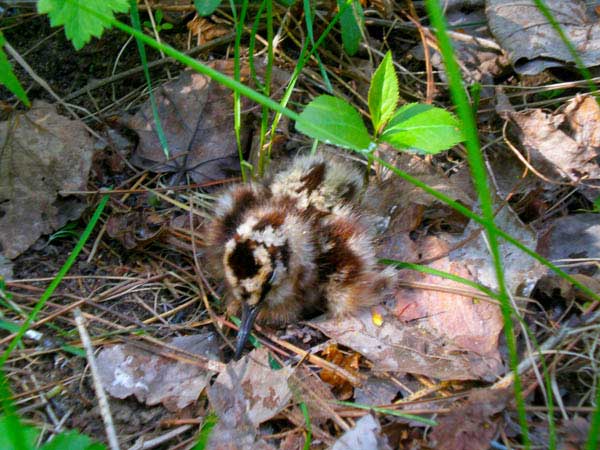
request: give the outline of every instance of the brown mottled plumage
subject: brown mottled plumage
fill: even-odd
[[[208,240],[213,272],[226,281],[230,311],[242,310],[242,323],[238,337],[236,357],[240,355],[255,318],[260,322],[283,324],[299,318],[303,312],[324,307],[336,316],[353,312],[362,307],[379,303],[383,292],[391,285],[393,270],[380,270],[375,259],[372,231],[373,227],[368,218],[360,214],[357,197],[362,188],[362,174],[350,164],[319,156],[302,156],[293,160],[289,167],[279,172],[266,184],[242,184],[231,187],[220,195],[216,204],[214,218],[210,226]]]

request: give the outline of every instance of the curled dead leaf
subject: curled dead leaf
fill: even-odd
[[[329,344],[321,355],[328,361],[348,371],[353,374],[358,374],[360,359],[360,354],[356,352],[351,352],[348,356],[338,349],[337,344]],[[322,380],[334,387],[334,391],[339,399],[344,400],[351,398],[354,391],[353,385],[348,380],[332,370],[326,368],[321,371],[320,376]]]

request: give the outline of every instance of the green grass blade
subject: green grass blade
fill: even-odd
[[[405,413],[392,409],[373,406],[363,404],[344,401],[336,401],[337,404],[347,406],[353,407],[358,409],[367,410],[371,410],[379,413],[386,414],[425,424],[429,426],[435,426],[439,424],[436,421],[416,415],[412,414]]]
[[[310,450],[311,445],[312,441],[312,427],[309,412],[305,402],[301,402],[299,405],[305,421],[306,429],[306,438],[304,443],[303,450]]]
[[[241,78],[240,55],[241,41],[243,33],[245,19],[248,7],[248,0],[243,0],[239,18],[237,14],[237,7],[234,0],[230,0],[230,7],[232,12],[232,16],[235,24],[236,33],[234,47],[234,80],[239,83]],[[233,95],[234,119],[234,130],[240,164],[240,169],[243,183],[247,181],[246,166],[243,154],[243,150],[241,140],[241,102],[240,93],[234,90]]]
[[[399,269],[409,269],[437,276],[460,283],[480,291],[491,298],[498,299],[498,294],[485,286],[463,277],[447,272],[432,268],[427,266],[384,258],[379,260],[382,264],[393,266]]]
[[[478,138],[476,121],[465,91],[459,67],[455,59],[450,39],[447,33],[446,22],[440,5],[437,0],[426,0],[426,7],[431,21],[436,30],[436,35],[448,77],[450,93],[464,128],[469,164],[481,206],[487,238],[495,269],[499,292],[506,340],[509,353],[509,365],[514,375],[514,392],[521,431],[525,448],[530,448],[530,441],[521,381],[518,372],[518,359],[516,339],[512,321],[513,308],[510,302],[505,282],[502,261],[499,248],[497,229],[494,224],[494,213],[483,159]]]
[[[311,5],[309,0],[303,0],[303,4],[306,26],[307,30],[307,34],[310,41],[314,50],[318,47],[315,45],[313,29],[313,23],[312,19],[313,17]],[[319,54],[315,52],[315,57],[317,61],[322,77],[327,89],[327,92],[331,93],[333,92],[333,88],[329,79],[325,68],[320,58]],[[349,4],[351,0],[347,2]]]
[[[265,96],[270,97],[271,93],[271,82],[274,59],[273,38],[274,40],[273,27],[273,9],[272,1],[267,1],[266,5],[267,33],[267,64],[264,77],[265,81],[262,91]],[[262,106],[261,111],[261,120],[258,152],[259,150],[258,161],[258,172],[259,178],[263,176],[268,162],[269,152],[265,145],[270,111],[267,107]]]
[[[166,159],[169,159],[170,155],[168,147],[168,143],[162,127],[155,96],[152,88],[152,84],[147,61],[147,56],[143,42],[136,37],[136,42],[149,92],[149,97],[156,127],[156,132],[164,154]],[[142,33],[139,14],[136,0],[131,0],[130,14],[132,23],[135,29],[141,34]]]
[[[196,444],[191,450],[206,450],[210,436],[212,433],[213,429],[218,422],[219,418],[216,413],[210,411],[205,417],[200,430]]]

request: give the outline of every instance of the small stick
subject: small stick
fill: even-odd
[[[113,422],[109,404],[101,382],[99,376],[98,368],[94,356],[91,340],[86,328],[84,319],[79,308],[76,308],[73,313],[75,320],[87,358],[91,371],[94,387],[98,401],[102,418],[104,422],[107,436],[111,450],[120,450],[119,444]]]

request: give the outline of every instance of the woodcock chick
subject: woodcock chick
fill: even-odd
[[[221,193],[216,203],[214,220],[210,223],[208,242],[212,271],[226,281],[230,313],[242,310],[242,318],[236,345],[236,360],[240,355],[255,321],[274,324],[283,324],[298,319],[305,312],[326,309],[336,316],[354,312],[361,307],[375,304],[380,301],[385,290],[391,287],[394,271],[390,269],[381,271],[376,260],[372,232],[374,228],[367,217],[359,212],[358,196],[363,186],[362,174],[350,164],[333,158],[316,155],[296,157],[287,168],[281,171],[265,184],[252,183],[235,185]]]

